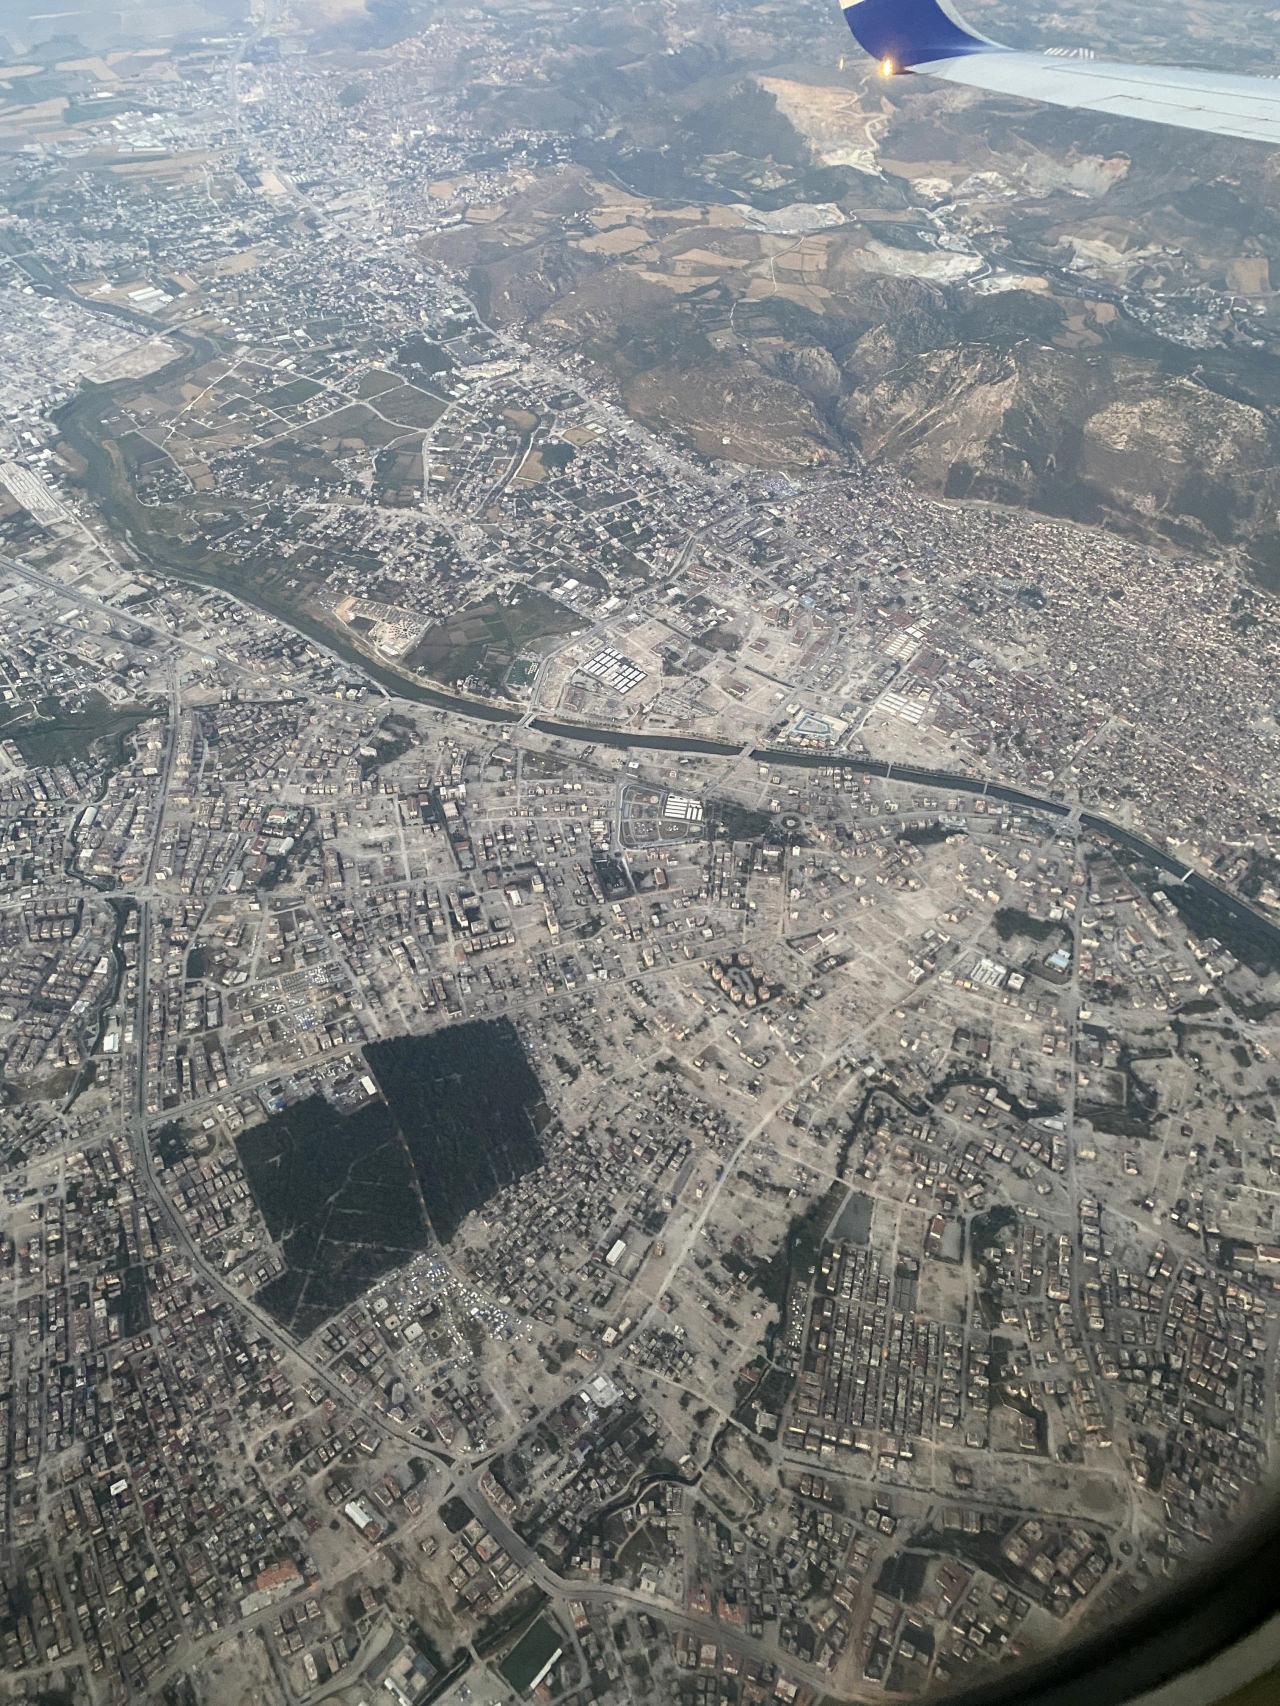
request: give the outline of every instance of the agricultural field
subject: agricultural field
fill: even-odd
[[[573,613],[538,591],[527,591],[517,603],[503,606],[491,600],[459,612],[457,616],[433,626],[408,656],[409,665],[443,681],[458,682],[477,677],[497,689],[519,652],[533,644],[572,632],[579,622]]]

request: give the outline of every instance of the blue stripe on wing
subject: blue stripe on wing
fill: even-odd
[[[938,0],[856,0],[844,8],[844,14],[855,39],[869,54],[892,70],[904,70],[936,60],[998,49],[999,44],[988,41],[961,24],[938,4]]]

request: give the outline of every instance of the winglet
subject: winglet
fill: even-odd
[[[934,61],[955,58],[968,54],[1001,51],[1001,45],[976,33],[941,0],[853,0],[842,9],[854,37],[862,48],[878,61],[886,76]]]

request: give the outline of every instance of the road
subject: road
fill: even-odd
[[[1065,799],[1031,793],[993,778],[913,766],[846,752],[806,751],[768,746],[746,748],[738,741],[629,731],[531,716],[529,707],[477,699],[402,673],[320,623],[256,598],[252,584],[229,586],[216,578],[170,562],[151,563],[146,543],[135,539],[135,548],[157,573],[215,588],[236,602],[256,610],[303,637],[338,664],[357,670],[385,696],[393,695],[492,726],[525,726],[558,739],[628,750],[654,750],[694,756],[749,757],[763,763],[792,768],[838,768],[906,783],[987,796],[1064,819],[1078,811],[1080,824],[1089,833],[1142,855],[1174,878],[1223,905],[1239,926],[1252,932],[1274,952],[1280,953],[1280,926],[1235,895],[1144,836]],[[101,451],[91,435],[79,429],[69,408],[57,412],[63,436],[91,462]],[[17,252],[0,238],[0,249],[59,294],[81,301],[34,258]],[[197,361],[215,352],[213,344],[176,326],[164,328],[167,335],[186,341]],[[52,590],[57,584],[9,558],[0,565]],[[120,309],[119,316],[137,323],[137,311]],[[547,374],[567,385],[567,377],[548,367]],[[95,302],[94,308],[115,309],[115,305]]]
[[[637,751],[652,750],[692,756],[744,757],[779,768],[834,769],[868,775],[882,780],[989,798],[1061,819],[1077,821],[1086,833],[1142,855],[1182,885],[1214,899],[1240,924],[1276,951],[1280,951],[1280,926],[1226,888],[1139,833],[1057,797],[1032,793],[997,780],[942,769],[930,769],[843,751],[812,751],[770,746],[744,748],[734,741],[672,735],[651,735],[535,717],[528,721],[528,727],[556,738]]]
[[[990,798],[1063,819],[1077,816],[1081,827],[1095,838],[1112,842],[1146,858],[1181,884],[1217,901],[1235,921],[1276,952],[1280,952],[1280,926],[1238,896],[1139,833],[1060,798],[1032,793],[990,777],[915,766],[848,752],[801,750],[704,737],[636,732],[547,718],[516,707],[488,704],[446,690],[422,687],[409,695],[416,701],[490,724],[526,727],[552,738],[620,750],[653,751],[686,756],[744,758],[782,768],[845,770],[900,783]],[[0,567],[35,585],[114,620],[145,621],[41,573],[8,556],[0,555]],[[384,697],[406,694],[405,686],[370,669],[368,660],[354,659],[308,631],[304,636],[338,663],[358,662]],[[165,635],[173,644],[203,657],[217,656],[220,662],[242,674],[241,667],[212,648]],[[289,625],[279,612],[272,611],[273,619]]]
[[[128,1127],[129,1144],[139,1176],[146,1186],[148,1197],[176,1245],[202,1280],[240,1314],[248,1319],[286,1358],[303,1364],[310,1376],[340,1404],[374,1426],[379,1432],[450,1468],[454,1462],[452,1455],[430,1444],[420,1432],[397,1425],[384,1411],[361,1397],[290,1336],[269,1314],[229,1284],[205,1258],[157,1175],[153,1153],[147,1138],[146,1088],[147,1080],[145,1065],[148,1044],[152,900],[139,899],[138,970],[135,1065],[136,1077]],[[172,726],[162,774],[162,799],[166,792],[176,743],[176,719]]]
[[[824,1693],[831,1687],[830,1673],[780,1652],[775,1644],[750,1635],[747,1631],[709,1617],[700,1617],[672,1607],[668,1602],[620,1586],[565,1579],[553,1571],[491,1506],[478,1489],[466,1491],[462,1496],[484,1525],[535,1583],[558,1603],[564,1618],[573,1626],[564,1604],[570,1600],[615,1610],[641,1610],[660,1616],[664,1627],[672,1633],[682,1632],[732,1648],[749,1657],[780,1667],[795,1680],[804,1681]]]

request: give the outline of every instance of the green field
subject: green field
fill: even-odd
[[[517,1693],[525,1693],[555,1654],[563,1648],[562,1639],[554,1626],[544,1618],[540,1618],[525,1634],[497,1668],[504,1679]]]
[[[566,634],[581,624],[576,614],[541,592],[526,592],[517,603],[502,605],[490,599],[462,611],[447,621],[433,625],[405,658],[407,665],[453,683],[473,675],[481,677],[490,687],[499,687],[520,650],[542,640]]]
[[[37,704],[35,718],[16,718],[8,724],[0,724],[0,737],[13,739],[29,764],[40,767],[86,761],[97,755],[114,765],[123,762],[125,738],[150,714],[146,706],[132,705],[114,707],[98,693],[89,693],[81,709],[68,712],[57,699],[46,699]]]

